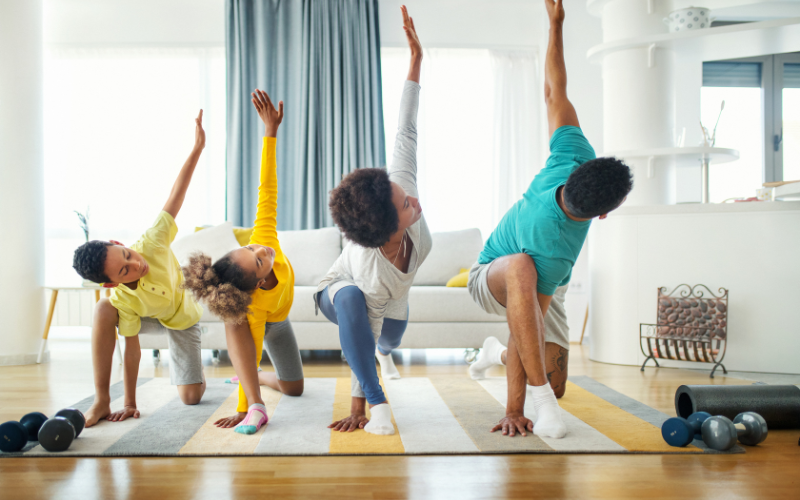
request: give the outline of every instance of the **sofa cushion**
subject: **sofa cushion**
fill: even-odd
[[[425,262],[421,265],[414,280],[414,286],[445,286],[449,279],[458,274],[462,268],[470,269],[476,261],[483,248],[483,241],[479,229],[475,228],[459,231],[432,233],[433,247]]]
[[[430,286],[422,287],[412,286],[409,295],[410,322],[505,322],[506,318],[486,313],[473,301],[466,288],[438,287]],[[289,319],[294,322],[324,322],[328,321],[321,312],[315,316],[314,296],[316,292],[316,286],[295,286],[294,293],[294,301],[290,312]],[[220,322],[218,318],[205,309],[201,321],[206,322]]]
[[[294,301],[290,312],[289,319],[294,322],[326,322],[328,321],[320,310],[319,315],[315,315],[315,308],[314,297],[317,287],[316,286],[295,286],[294,293]]]
[[[282,250],[289,259],[295,274],[295,286],[312,286],[316,287],[331,267],[342,251],[340,231],[336,228],[324,228],[314,230],[280,231],[278,235]]]
[[[213,263],[230,251],[241,248],[235,237],[233,231],[233,227],[231,222],[225,222],[225,223],[198,231],[173,242],[171,248],[176,257],[181,265],[186,265],[190,255],[197,252],[201,252],[211,257]]]
[[[466,288],[459,288],[440,286],[412,286],[409,295],[409,304],[410,320],[416,322],[505,322],[506,318],[484,312],[473,300]]]

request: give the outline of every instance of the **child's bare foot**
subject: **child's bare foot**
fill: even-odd
[[[221,428],[231,428],[237,425],[246,417],[247,413],[245,412],[239,412],[234,415],[230,417],[223,418],[215,422],[214,425]]]
[[[109,400],[97,400],[97,398],[85,415],[86,422],[85,427],[90,427],[98,423],[101,419],[105,419],[111,413]]]

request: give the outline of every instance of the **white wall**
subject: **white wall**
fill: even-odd
[[[406,5],[413,19],[423,46],[430,47],[505,47],[532,48],[537,46],[540,27],[536,21],[540,7],[540,1],[522,0],[379,0],[379,16],[381,43],[385,46],[406,46],[406,41],[402,26],[400,6]]]
[[[130,45],[167,45],[172,46],[225,45],[224,0],[45,0],[44,30],[45,42],[49,45],[76,45],[80,46],[107,45],[123,46]]]
[[[0,248],[0,312],[1,323],[0,336],[0,365],[30,364],[36,361],[38,341],[43,329],[43,302],[42,291],[44,271],[43,246],[43,149],[42,145],[43,125],[43,90],[42,0],[11,0],[0,2],[0,222],[5,236]]]

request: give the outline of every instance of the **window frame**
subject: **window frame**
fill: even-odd
[[[782,136],[783,120],[782,112],[783,68],[783,63],[800,63],[800,52],[795,52],[752,57],[703,62],[736,62],[761,63],[762,110],[763,164],[762,178],[764,182],[774,182],[783,180],[783,142],[781,141],[776,151],[775,145],[776,137]]]
[[[783,176],[783,114],[782,98],[783,94],[783,69],[784,63],[800,63],[800,52],[790,53],[776,54],[772,56],[773,60],[773,82],[772,111],[771,115],[772,123],[772,136],[769,141],[765,144],[765,150],[769,149],[773,171],[774,181],[779,181],[786,180]],[[775,145],[778,137],[782,137],[776,149]]]

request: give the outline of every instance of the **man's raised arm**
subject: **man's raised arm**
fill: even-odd
[[[560,127],[567,125],[579,127],[577,114],[573,106],[567,97],[567,77],[564,57],[562,28],[565,15],[562,3],[563,0],[544,0],[550,24],[549,37],[545,66],[545,95],[550,137]]]

